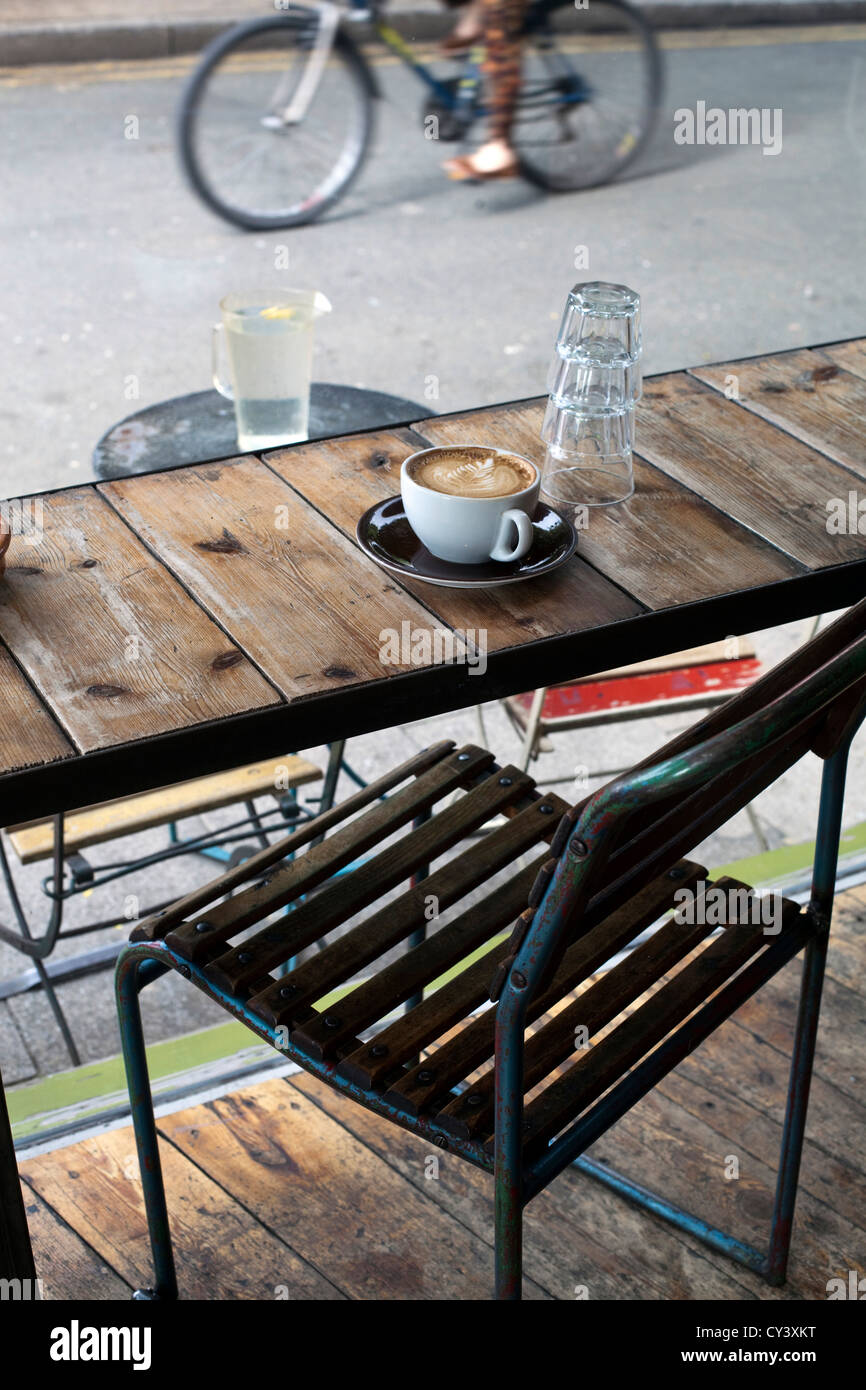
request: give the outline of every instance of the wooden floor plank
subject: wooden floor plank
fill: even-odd
[[[394,674],[381,658],[383,628],[399,631],[404,620],[421,629],[432,626],[430,615],[320,515],[254,457],[179,469],[168,473],[130,477],[101,485],[101,491],[287,697],[306,695]],[[325,479],[318,468],[313,473],[317,494]]]
[[[19,768],[52,762],[73,755],[75,750],[58,726],[50,713],[28,682],[7,650],[0,645],[0,773]]]
[[[636,602],[584,563],[579,553],[548,578],[481,591],[451,590],[420,583],[403,585],[447,626],[486,631],[488,652],[567,631],[576,631],[630,617],[642,610]],[[301,493],[323,509],[346,537],[354,539],[357,520],[368,507],[400,491],[400,465],[407,456],[425,444],[415,432],[399,431],[343,438],[266,454],[267,463]]]
[[[662,1299],[693,1296],[699,1286],[702,1298],[746,1298],[752,1286],[748,1277],[663,1224],[651,1220],[624,1201],[570,1170],[530,1203],[526,1211],[524,1251],[525,1273],[558,1299],[572,1299],[581,1284],[593,1299]],[[490,1177],[448,1153],[435,1154],[437,1177],[429,1176],[430,1147],[408,1132],[397,1130],[308,1075],[293,1076],[289,1084],[307,1096],[442,1207],[493,1246],[493,1183]]]
[[[862,993],[864,986],[864,964],[866,960],[866,884],[847,890],[837,898],[834,904],[827,963],[827,975],[858,993]]]
[[[840,366],[846,371],[861,378],[866,380],[866,337],[823,347],[819,350],[822,355]]]
[[[272,1229],[285,1233],[294,1248],[321,1269],[351,1298],[427,1300],[489,1298],[493,1272],[489,1248],[416,1189],[300,1093],[275,1080],[208,1104],[204,1123],[199,1108],[160,1119],[160,1130]],[[527,1294],[543,1295],[530,1284]]]
[[[738,1151],[754,1156],[771,1170],[777,1169],[781,1148],[782,1124],[742,1095],[729,1095],[716,1086],[711,1088],[700,1079],[700,1069],[683,1064],[668,1075],[659,1085],[658,1091],[718,1133],[722,1144],[736,1143]],[[800,1178],[802,1189],[851,1224],[862,1228],[866,1219],[866,1178],[862,1153],[851,1155],[849,1161],[829,1154],[818,1145],[814,1126],[809,1122],[807,1128]]]
[[[17,537],[13,536],[0,604],[0,635],[68,734],[83,752],[274,704],[279,697],[262,676],[154,558],[93,489],[83,487],[44,497],[44,535],[36,546],[27,545],[27,568],[15,566]]]
[[[856,534],[827,532],[828,499],[845,496],[856,481],[847,470],[745,407],[742,381],[740,402],[729,399],[692,375],[676,374],[648,380],[636,421],[636,452],[811,569],[865,558],[864,539]],[[737,368],[725,366],[721,380]]]
[[[654,610],[680,603],[685,592],[696,600],[786,579],[801,573],[800,565],[706,502],[703,497],[635,457],[635,493],[630,500],[615,507],[590,509],[588,528],[580,533],[579,552],[596,570],[625,589],[635,600]],[[512,448],[541,466],[545,449],[540,439],[544,402],[515,405],[419,423],[417,430],[434,443],[449,444],[480,437],[494,445]],[[640,453],[645,436],[643,412],[636,420],[637,447]]]
[[[306,1263],[172,1145],[161,1144],[161,1157],[170,1199],[171,1225],[178,1263],[181,1298],[272,1299],[278,1286],[287,1286],[293,1299],[333,1299],[341,1296],[332,1282]],[[132,1287],[150,1286],[153,1278],[145,1213],[132,1131],[126,1127],[25,1161],[20,1166],[23,1179]],[[192,1117],[197,1124],[207,1124],[212,1117],[200,1108]]]
[[[860,994],[828,976],[823,987],[819,1031],[814,1071],[856,1102],[861,1102],[866,1092],[866,1002]],[[738,1023],[783,1052],[791,1049],[797,1013],[802,962],[799,958],[764,985],[759,993],[746,1002],[737,1012]]]
[[[100,1260],[80,1236],[55,1213],[26,1183],[22,1189],[37,1275],[42,1284],[41,1295],[45,1301],[63,1300],[73,1297],[85,1300],[130,1300],[133,1288],[106,1263]]]
[[[691,375],[721,391],[734,379],[740,404],[762,418],[788,431],[806,444],[851,469],[862,478],[866,477],[866,440],[862,426],[866,410],[866,381],[861,374],[845,370],[838,358],[821,350],[806,349],[717,366],[694,368]],[[855,485],[857,480],[849,479],[849,485]]]
[[[730,1097],[744,1096],[754,1107],[767,1113],[779,1124],[783,1122],[790,1064],[790,1049],[782,1051],[757,1038],[734,1018],[705,1042],[682,1066],[687,1076],[702,1083],[712,1092],[718,1090]],[[810,1090],[808,1133],[818,1147],[832,1157],[844,1163],[851,1162],[851,1155],[863,1152],[866,1136],[866,1105],[843,1093],[819,1074],[814,1074]]]
[[[773,1206],[775,1169],[743,1151],[736,1133],[723,1137],[662,1093],[657,1093],[634,1109],[592,1149],[592,1156],[662,1195],[680,1207],[764,1251],[767,1247]],[[795,1215],[789,1276],[785,1287],[776,1294],[784,1300],[826,1298],[827,1280],[849,1269],[861,1269],[864,1257],[863,1232],[805,1191],[801,1190]],[[726,1178],[726,1167],[733,1158],[738,1164],[736,1178]]]

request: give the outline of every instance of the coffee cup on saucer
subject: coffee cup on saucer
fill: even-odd
[[[512,451],[481,445],[428,447],[407,457],[401,467],[401,493],[405,514],[414,533],[432,555],[444,561],[461,564],[482,564],[491,560],[505,562],[521,559],[533,545],[532,519],[537,506],[540,481],[539,471],[533,463]]]

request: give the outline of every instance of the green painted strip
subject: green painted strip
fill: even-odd
[[[16,1127],[35,1115],[101,1098],[125,1089],[125,1076],[122,1059],[119,1054],[111,1058],[58,1073],[9,1089],[6,1094],[11,1124]],[[149,1069],[153,1081],[232,1055],[251,1042],[251,1033],[240,1022],[230,1022],[177,1038],[152,1044],[147,1050]]]
[[[711,879],[725,874],[739,878],[755,886],[778,881],[811,870],[815,847],[814,840],[795,845],[786,845],[764,853],[735,861],[713,870]],[[840,870],[844,871],[844,859],[861,856],[866,849],[866,821],[855,825],[842,832],[840,847]]]

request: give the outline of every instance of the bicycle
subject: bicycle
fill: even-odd
[[[349,25],[369,21],[376,36],[428,89],[422,112],[425,135],[443,142],[469,141],[472,129],[485,118],[482,70],[484,46],[471,47],[452,76],[438,77],[383,18],[383,0],[350,0],[345,18],[335,4],[293,5],[273,15],[237,25],[210,44],[186,85],[179,116],[180,157],[191,184],[208,206],[227,221],[247,229],[266,230],[296,226],[314,220],[346,193],[362,168],[372,140],[374,104],[381,94],[376,73],[350,31]],[[651,133],[661,91],[661,60],[651,29],[627,0],[594,0],[575,10],[578,28],[556,34],[552,17],[565,0],[533,0],[525,20],[523,75],[511,138],[524,178],[550,192],[589,188],[617,177],[639,156]],[[570,59],[582,59],[580,73]]]

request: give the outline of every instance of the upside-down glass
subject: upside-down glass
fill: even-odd
[[[542,472],[541,495],[557,509],[608,505],[624,501],[634,493],[632,450],[633,446],[634,412],[633,406],[616,411],[602,411],[592,414],[561,408],[549,402],[541,434],[547,446]]]
[[[617,361],[632,364],[631,380],[633,399],[639,399],[641,386],[640,360],[641,352],[640,294],[626,286],[601,282],[587,282],[575,286],[569,293],[558,334],[556,348],[558,358],[611,363]]]
[[[213,384],[219,392],[234,402],[239,449],[247,451],[296,442],[307,439],[314,320],[331,309],[329,301],[320,292],[286,289],[278,291],[263,289],[227,295],[220,303],[222,322],[213,329]],[[231,386],[221,380],[219,347],[223,334],[227,348]]]
[[[567,358],[556,356],[550,370],[547,383],[551,404],[555,407],[582,411],[589,414],[617,412],[632,406],[639,391],[639,364],[623,360],[605,352],[598,361],[575,357]],[[542,437],[546,439],[543,426]]]

